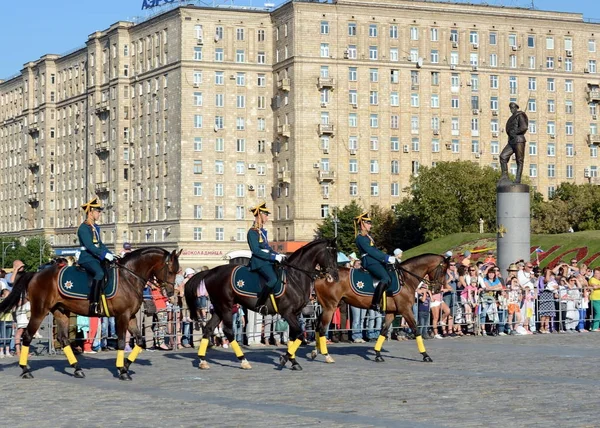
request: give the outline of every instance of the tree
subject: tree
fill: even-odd
[[[336,208],[317,228],[316,235],[321,238],[327,238],[332,239],[335,235],[335,221],[337,217],[337,242],[338,250],[347,254],[357,251],[354,242],[355,237],[354,224],[354,218],[363,212],[366,211],[353,200],[350,204],[340,209]]]
[[[27,271],[37,271],[38,267],[49,260],[52,254],[51,247],[48,241],[46,241],[42,235],[28,239],[23,246],[20,241],[14,240],[15,250],[10,250],[6,252],[5,265],[9,267],[12,266],[13,261],[18,259],[23,262]],[[41,256],[42,263],[40,263],[40,258]],[[9,240],[5,240],[5,242],[10,242]]]

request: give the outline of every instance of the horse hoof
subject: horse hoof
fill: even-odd
[[[85,378],[85,374],[82,369],[76,369],[74,372],[73,376],[76,378]]]
[[[245,360],[241,362],[241,368],[245,370],[250,370],[253,368],[247,360]]]
[[[206,361],[201,361],[199,365],[199,369],[204,370],[208,370],[210,367]]]
[[[384,362],[386,361],[380,356],[376,356],[375,361],[375,362],[379,363]]]
[[[423,361],[426,362],[433,362],[432,358],[430,356],[426,355],[423,357]]]
[[[328,354],[325,358],[325,362],[329,364],[331,364],[335,363],[335,360],[329,355]]]
[[[316,359],[316,358],[318,354],[316,350],[313,350],[310,355],[310,357],[312,360]]]
[[[120,380],[125,381],[131,381],[132,379],[128,372],[122,372],[124,373],[120,373],[119,378]]]
[[[289,359],[286,355],[281,355],[279,359],[279,367],[282,368],[286,365]]]
[[[298,371],[302,371],[303,369],[299,363],[295,362],[294,362],[291,367],[291,370]]]
[[[34,378],[31,372],[27,371],[22,373],[21,376],[22,379],[32,379]]]

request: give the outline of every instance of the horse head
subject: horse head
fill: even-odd
[[[337,245],[335,237],[334,239],[317,239],[302,247],[291,255],[288,264],[293,266],[296,265],[301,269],[314,270],[316,274],[325,275],[329,275],[333,277],[335,281],[339,280],[337,261]],[[307,264],[304,263],[307,259]]]
[[[417,280],[416,283],[426,280],[429,284],[433,294],[439,293],[441,288],[445,283],[445,277],[449,264],[449,258],[435,254],[429,253],[410,258],[399,265],[399,269],[404,272],[405,277],[412,277]],[[428,276],[428,281],[423,277]],[[412,281],[407,283],[413,283]]]
[[[155,278],[158,284],[170,294],[174,292],[175,280],[176,276],[179,271],[179,258],[181,251],[174,250],[171,252],[158,247],[152,247],[136,250],[123,257],[121,264],[125,266],[130,272],[135,274],[141,280],[145,282],[150,279]]]

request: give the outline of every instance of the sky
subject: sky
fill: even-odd
[[[4,40],[0,48],[0,80],[18,73],[26,62],[36,60],[48,53],[61,54],[83,45],[87,39],[88,35],[98,30],[103,30],[119,20],[130,20],[136,17],[146,17],[149,12],[141,10],[143,0],[31,0],[27,1],[5,0],[1,13],[0,40]],[[600,0],[534,0],[535,8],[542,10],[548,10],[583,13],[584,17],[597,20],[600,29]],[[516,6],[525,7],[531,5],[531,0],[470,0],[471,3],[485,3],[493,5]],[[261,6],[266,2],[281,3],[283,0],[205,0],[205,4],[210,4],[214,1],[231,4]]]

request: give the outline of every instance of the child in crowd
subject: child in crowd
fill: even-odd
[[[535,299],[533,292],[530,285],[525,285],[523,293],[523,299],[522,303],[524,308],[525,317],[523,325],[527,334],[534,334],[530,330],[530,321],[533,316],[533,314]]]
[[[520,304],[522,299],[522,295],[521,291],[517,277],[513,276],[507,280],[507,285],[509,289],[508,294],[507,304],[508,314],[508,318],[507,322],[509,326],[510,330],[509,334],[515,334],[517,327],[521,325],[522,321],[521,317]]]
[[[477,277],[471,277],[469,283],[462,290],[461,295],[461,302],[463,305],[465,314],[465,318],[467,323],[467,328],[470,329],[473,327],[473,320],[472,316],[473,312],[477,299],[477,284],[478,280]]]
[[[432,295],[428,287],[427,283],[421,282],[417,290],[418,298],[418,323],[417,334],[425,338],[429,338],[428,332],[427,332],[429,324],[430,316],[430,306],[432,298]]]
[[[20,357],[21,347],[21,338],[29,322],[30,312],[31,308],[30,303],[26,297],[25,297],[19,302],[19,306],[16,307],[14,314],[14,318],[16,323],[15,344],[16,355]]]

